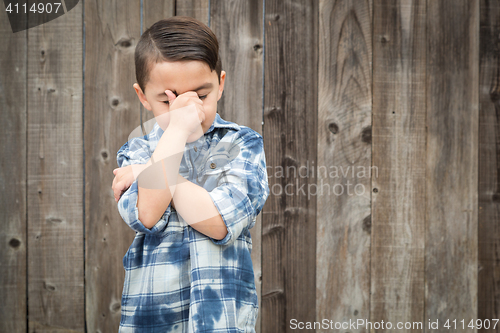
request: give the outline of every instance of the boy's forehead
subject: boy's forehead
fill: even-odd
[[[212,79],[212,75],[216,75],[216,72],[211,70],[207,64],[201,61],[188,60],[190,61],[165,61],[157,63],[153,66],[150,73],[150,77],[159,81],[166,80],[181,81],[188,78],[192,80],[197,79],[203,80]]]
[[[204,89],[209,89],[213,88],[213,84],[209,82],[207,82],[195,88],[189,89],[186,91],[192,91],[197,92]],[[176,95],[180,94],[175,89],[175,88],[173,89],[169,89]],[[158,97],[166,95],[165,94],[165,92],[163,91],[159,93],[158,92]],[[184,91],[183,91],[180,93],[184,93]]]
[[[218,82],[216,71],[212,71],[208,65],[201,61],[189,61],[180,61],[170,62],[166,61],[155,64],[151,70],[149,83],[155,90],[160,89],[162,94],[164,94],[164,90],[167,89],[181,93],[185,91],[197,91],[197,90],[213,88],[213,82]]]

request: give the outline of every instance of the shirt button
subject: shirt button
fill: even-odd
[[[194,146],[194,151],[197,152],[197,148],[198,147]]]
[[[210,166],[211,169],[215,169],[216,168],[216,164],[215,163],[211,163]]]

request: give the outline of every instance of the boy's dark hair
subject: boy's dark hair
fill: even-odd
[[[156,22],[143,33],[135,49],[135,61],[136,75],[137,83],[145,93],[145,86],[149,79],[149,72],[154,64],[163,61],[176,61],[199,60],[205,62],[213,72],[215,69],[220,83],[221,67],[221,61],[219,55],[219,47],[217,38],[210,28],[203,23],[191,17],[183,16],[173,16]]]

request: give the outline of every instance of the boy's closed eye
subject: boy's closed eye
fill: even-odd
[[[200,96],[198,97],[202,100],[206,98],[208,96],[206,95],[202,96]],[[166,104],[167,104],[168,106],[169,102],[168,100],[162,102]]]

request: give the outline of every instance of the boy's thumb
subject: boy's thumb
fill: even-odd
[[[170,90],[167,89],[165,92],[168,98],[169,102],[170,105],[173,101],[174,101],[176,97],[174,93]]]

